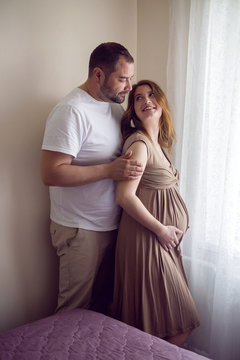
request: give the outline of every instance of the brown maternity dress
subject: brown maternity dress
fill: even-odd
[[[151,334],[162,338],[176,335],[192,329],[199,325],[197,311],[188,287],[182,261],[181,251],[179,246],[166,252],[157,239],[156,235],[144,227],[123,211],[117,240],[115,270],[115,282],[113,306],[113,315],[120,320]],[[186,232],[188,225],[188,214],[185,204],[178,191],[178,173],[170,162],[165,153],[157,151],[149,139],[141,133],[135,133],[128,138],[124,145],[123,153],[136,141],[142,141],[146,144],[148,156],[146,167],[137,191],[137,195],[152,215],[165,225],[173,225]]]

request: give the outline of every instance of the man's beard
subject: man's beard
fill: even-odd
[[[117,94],[115,94],[112,88],[108,86],[106,82],[101,86],[99,96],[101,99],[105,101],[112,102],[120,104],[124,102],[125,98],[125,96],[127,92],[124,92],[124,91]]]

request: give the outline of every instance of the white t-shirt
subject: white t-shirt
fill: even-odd
[[[42,149],[60,152],[74,156],[72,164],[81,166],[108,163],[112,161],[117,157],[121,155],[121,144],[120,121],[124,110],[122,106],[118,104],[97,101],[87,93],[79,88],[76,88],[68,95],[52,110],[47,121],[43,142]],[[119,223],[120,209],[115,202],[115,182],[111,179],[105,179],[96,182],[76,187],[50,187],[51,212],[50,216],[53,221],[64,226],[81,228],[89,230],[102,231],[109,231],[117,228]]]

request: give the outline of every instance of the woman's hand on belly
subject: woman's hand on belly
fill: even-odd
[[[169,251],[171,249],[176,247],[179,243],[178,236],[180,237],[183,233],[181,230],[174,226],[168,225],[169,226],[165,226],[161,229],[161,233],[157,235],[158,239],[158,240],[162,246],[166,251]]]

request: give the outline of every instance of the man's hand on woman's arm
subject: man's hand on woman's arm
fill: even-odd
[[[142,175],[143,169],[142,164],[135,160],[131,160],[131,151],[128,155],[121,156],[108,164],[104,164],[85,166],[72,165],[73,156],[55,151],[43,150],[42,152],[41,171],[42,179],[44,184],[50,186],[67,186],[65,187],[79,186],[108,178],[111,178],[116,181],[125,180],[134,180]]]

